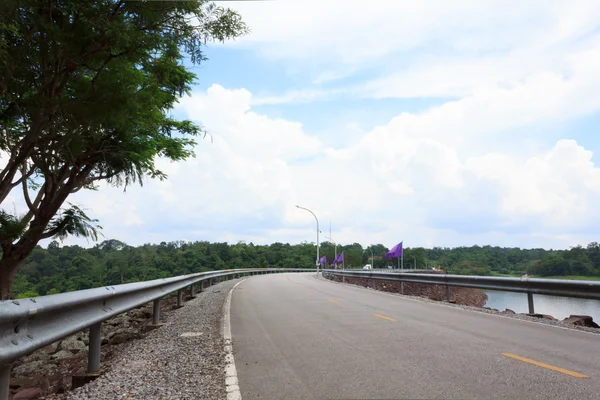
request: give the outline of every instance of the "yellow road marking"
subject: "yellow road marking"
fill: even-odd
[[[380,318],[394,322],[396,322],[396,320],[392,318],[387,317],[379,314],[372,314],[375,316],[379,318]]]
[[[339,303],[335,300],[329,299],[328,301],[335,304],[339,305]]]
[[[529,359],[522,357],[509,353],[501,353],[501,355],[534,365],[551,370],[557,372],[572,376],[578,378],[589,378],[588,376],[561,368]]]

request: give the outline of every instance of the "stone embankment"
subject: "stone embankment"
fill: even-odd
[[[563,326],[595,333],[600,333],[600,327],[591,316],[581,315],[571,315],[561,321],[550,315],[535,313],[516,313],[512,310],[508,309],[501,311],[484,306],[488,297],[481,289],[472,288],[450,287],[450,299],[449,303],[476,311],[499,314],[519,319],[541,322],[550,325]],[[351,277],[342,278],[337,276],[331,276],[327,278],[337,282],[343,282],[382,291],[416,297],[434,301],[446,301],[446,288],[442,285],[437,285],[405,282],[402,286],[401,282],[385,280],[375,280]],[[443,271],[432,271],[429,273],[443,273]]]
[[[382,291],[401,294],[411,296],[421,297],[437,301],[442,301],[446,300],[446,290],[445,286],[419,283],[405,282],[402,286],[401,282],[375,279],[371,280],[362,278],[346,277],[344,282],[351,284],[372,288]],[[478,307],[484,307],[488,297],[483,291],[479,289],[455,287],[450,287],[450,302],[455,304]],[[342,278],[337,276],[333,276],[329,278],[338,282],[342,282]],[[430,273],[440,273],[435,270]]]
[[[78,389],[72,387],[73,378],[86,373],[89,340],[87,331],[81,332],[45,347],[21,359],[14,364],[11,382],[11,392],[14,400],[37,399],[115,399],[119,398],[140,399],[217,399],[225,397],[223,341],[219,331],[219,324],[226,295],[236,281],[232,280],[207,288],[194,299],[186,302],[183,308],[175,309],[176,297],[165,298],[161,303],[161,321],[164,325],[152,330],[152,304],[147,305],[116,316],[102,324],[102,349],[100,378]],[[186,332],[192,332],[191,337],[179,337]]]

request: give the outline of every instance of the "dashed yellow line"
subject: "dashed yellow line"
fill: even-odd
[[[330,299],[328,301],[335,304],[339,305],[339,304],[336,300]]]
[[[561,373],[578,378],[589,378],[588,376],[575,372],[554,366],[529,359],[522,357],[509,353],[501,353],[501,355],[514,359],[527,363],[531,364],[557,372]]]
[[[396,320],[392,318],[387,317],[379,314],[372,314],[376,317],[387,320],[394,322],[396,322]]]

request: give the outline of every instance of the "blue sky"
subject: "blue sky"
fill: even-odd
[[[174,240],[244,241],[258,243],[316,241],[313,216],[294,207],[296,203],[315,211],[326,234],[331,220],[333,238],[340,243],[382,243],[390,247],[403,239],[406,246],[502,245],[500,246],[562,248],[599,240],[600,205],[600,3],[594,1],[558,2],[533,0],[508,6],[505,1],[430,1],[418,2],[373,0],[368,7],[358,1],[279,0],[275,2],[228,2],[223,5],[237,9],[253,31],[247,37],[223,44],[212,44],[205,50],[209,60],[193,68],[199,79],[191,96],[184,97],[172,114],[202,123],[214,137],[197,144],[196,159],[177,164],[161,162],[170,179],[123,191],[110,188],[77,195],[77,201],[103,222],[105,236],[134,244]]]

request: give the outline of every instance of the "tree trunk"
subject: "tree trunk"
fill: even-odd
[[[16,261],[8,257],[3,257],[0,261],[0,300],[10,300],[12,284],[15,278],[20,266],[21,262]]]

